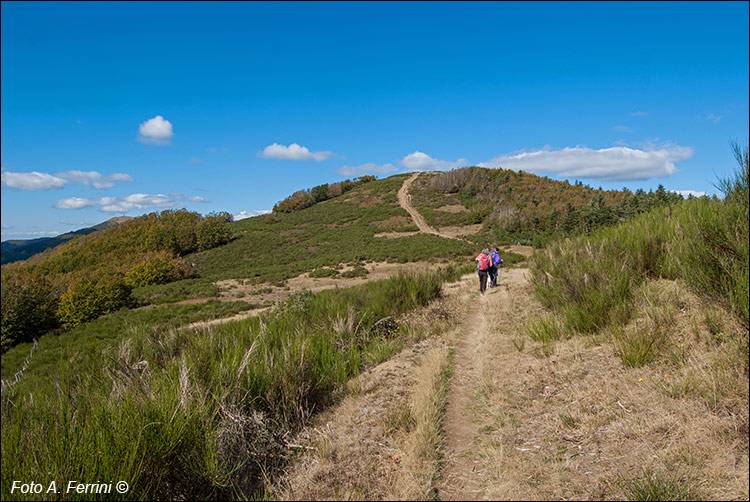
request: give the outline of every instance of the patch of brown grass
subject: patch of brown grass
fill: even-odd
[[[627,367],[618,356],[618,349],[606,335],[580,336],[544,346],[528,339],[523,343],[517,341],[530,312],[542,310],[528,288],[519,288],[495,312],[491,322],[497,334],[482,353],[483,390],[477,403],[488,432],[481,441],[490,471],[486,494],[490,499],[529,500],[560,499],[618,499],[630,496],[633,486],[647,478],[683,484],[688,493],[710,499],[748,499],[748,389],[746,357],[733,341],[717,342],[705,324],[706,305],[675,282],[659,281],[645,284],[637,294],[638,307],[637,318],[623,328],[627,332],[664,332],[664,343],[654,360],[637,368]]]

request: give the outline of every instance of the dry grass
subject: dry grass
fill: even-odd
[[[748,388],[746,358],[735,342],[717,340],[706,325],[707,309],[722,327],[711,329],[719,333],[741,328],[669,280],[644,284],[640,291],[637,318],[624,328],[625,333],[662,333],[663,339],[653,361],[638,367],[627,367],[618,355],[622,350],[603,335],[579,336],[552,344],[518,340],[525,324],[540,307],[528,288],[516,291],[509,299],[510,306],[497,310],[491,323],[497,333],[483,354],[483,393],[479,408],[486,426],[481,448],[491,472],[485,494],[490,499],[519,500],[570,499],[615,499],[651,496],[673,498],[748,499]]]
[[[447,390],[447,373],[449,365],[449,348],[443,345],[434,348],[425,355],[420,365],[415,372],[415,382],[411,394],[411,417],[414,423],[406,432],[403,466],[400,470],[396,485],[396,491],[403,500],[427,500],[432,498],[435,481],[439,475],[440,449],[444,439],[441,430],[441,421]]]
[[[415,343],[395,356],[363,373],[349,382],[347,395],[336,405],[314,417],[312,424],[292,441],[299,454],[286,473],[272,487],[269,494],[273,499],[290,500],[421,500],[429,498],[438,471],[441,411],[445,397],[448,359],[448,348],[443,340],[454,333],[452,328],[461,306],[455,301],[449,299],[434,303],[419,313],[400,320],[412,332]]]

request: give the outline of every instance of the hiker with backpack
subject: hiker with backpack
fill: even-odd
[[[477,266],[478,274],[480,285],[480,293],[483,295],[486,289],[487,280],[492,261],[489,253],[489,249],[485,248],[475,259],[477,262]]]
[[[499,286],[498,281],[498,271],[501,269],[503,261],[500,257],[498,248],[496,247],[490,251],[490,256],[492,261],[492,265],[489,271],[490,283],[491,288]]]

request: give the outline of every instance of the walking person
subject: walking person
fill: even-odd
[[[492,258],[493,265],[492,270],[493,272],[491,276],[491,287],[498,287],[499,285],[498,279],[501,272],[503,260],[500,257],[499,251],[497,247],[494,247],[490,254]]]
[[[498,270],[495,264],[496,259],[499,259],[499,255],[497,254],[496,247],[495,249],[491,249],[489,253],[490,257],[490,267],[488,271],[489,277],[489,287],[494,288],[497,284],[497,272]]]
[[[477,267],[480,286],[480,293],[483,295],[486,289],[487,282],[489,271],[491,264],[491,258],[489,254],[489,249],[485,248],[475,259],[477,262]]]

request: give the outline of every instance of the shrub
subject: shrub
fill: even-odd
[[[21,270],[15,270],[11,272],[3,271],[2,277],[1,302],[2,318],[1,322],[2,332],[1,349],[3,353],[16,344],[31,341],[57,326],[56,310],[58,301],[49,280],[43,276],[34,274]]]
[[[131,292],[132,288],[124,282],[123,278],[110,276],[97,280],[83,279],[73,284],[65,294],[61,297],[57,313],[60,321],[64,327],[71,328],[94,319],[104,314],[116,311],[123,307],[128,307],[132,302]]]
[[[197,248],[201,251],[211,249],[229,242],[231,235],[231,231],[226,224],[225,218],[218,216],[209,216],[202,221],[197,225],[196,232]]]
[[[309,277],[314,278],[332,277],[336,276],[340,273],[333,269],[324,267],[313,270],[314,271],[310,272]]]
[[[164,253],[159,253],[149,257],[142,263],[132,268],[124,277],[124,282],[132,288],[152,285],[163,284],[181,279],[187,276],[187,271],[184,263],[176,258]]]

